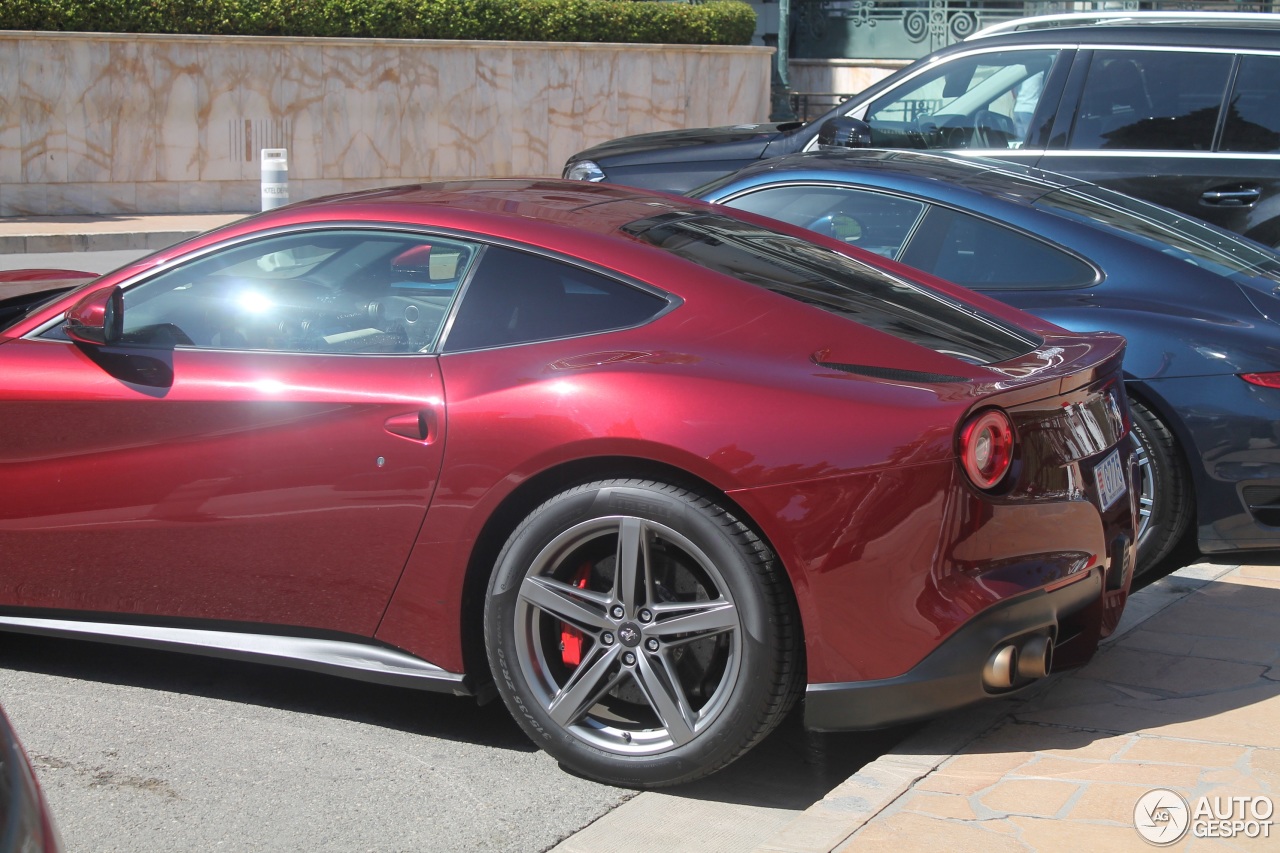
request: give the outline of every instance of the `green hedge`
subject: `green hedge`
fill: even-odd
[[[755,12],[740,0],[720,0],[699,4],[613,0],[1,0],[0,30],[41,30],[93,32],[502,40],[702,44],[748,44],[755,28]]]

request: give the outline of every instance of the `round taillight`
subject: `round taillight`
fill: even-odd
[[[962,429],[960,436],[960,455],[965,472],[977,488],[990,489],[997,485],[1004,477],[1011,466],[1015,441],[1011,422],[1003,412],[995,409],[989,409],[971,418]]]

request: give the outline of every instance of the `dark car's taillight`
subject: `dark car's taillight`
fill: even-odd
[[[988,409],[976,414],[967,421],[961,430],[959,444],[961,463],[966,473],[975,486],[985,490],[993,488],[999,484],[1011,467],[1016,439],[1010,418],[1000,409]]]
[[[1248,373],[1239,375],[1241,379],[1251,384],[1263,387],[1272,388],[1280,388],[1280,372],[1265,372],[1263,373]]]

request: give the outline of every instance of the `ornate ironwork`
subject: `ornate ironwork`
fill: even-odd
[[[1089,11],[1163,10],[1276,11],[1280,0],[1256,0],[1252,2],[1199,2],[1188,0],[1030,0],[1026,2],[1007,0],[790,0],[794,30],[792,58],[915,59],[968,36],[989,25],[1006,20],[1031,15]]]

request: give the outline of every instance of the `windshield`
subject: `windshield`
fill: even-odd
[[[1050,208],[1067,217],[1086,222],[1100,222],[1111,227],[1126,238],[1223,276],[1271,291],[1280,281],[1280,257],[1262,245],[1183,216],[1171,210],[1096,186],[1077,186],[1052,192],[1033,202],[1037,206]]]
[[[622,230],[653,245],[712,270],[852,320],[860,324],[965,361],[982,364],[1001,362],[1023,355],[1041,344],[1040,338],[926,288],[891,275],[838,252],[724,216],[702,213],[669,213],[631,223]]]

